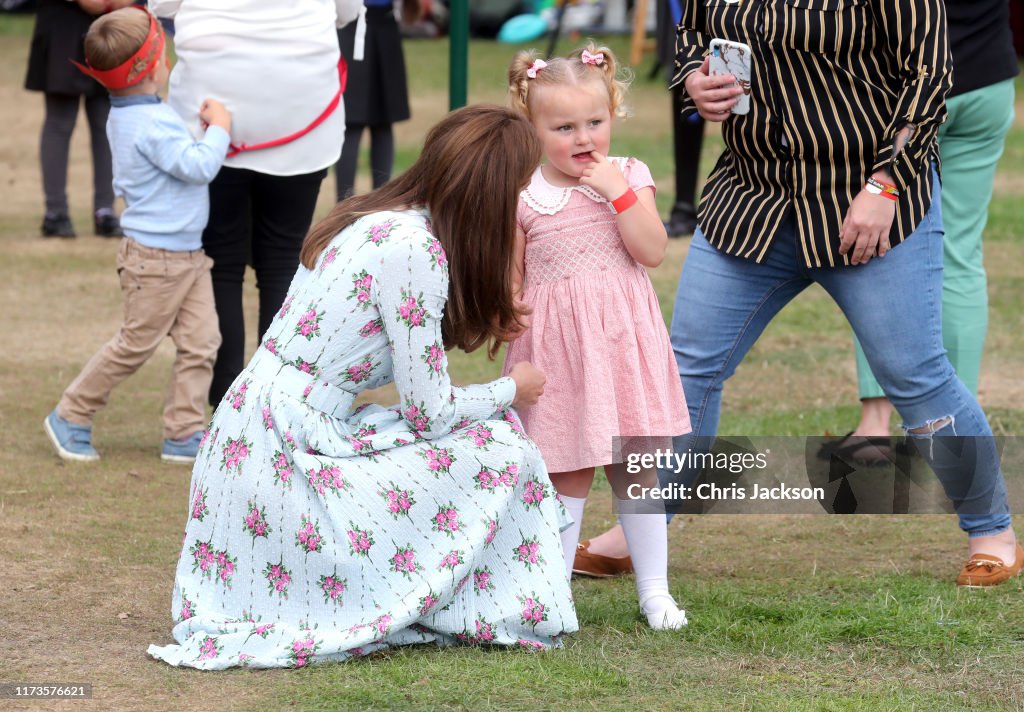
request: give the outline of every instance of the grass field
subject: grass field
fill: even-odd
[[[104,460],[87,466],[65,464],[54,456],[39,424],[80,367],[119,326],[120,297],[113,265],[117,244],[84,234],[72,242],[39,239],[42,199],[37,156],[43,97],[21,89],[32,20],[0,17],[0,261],[3,338],[0,372],[0,682],[92,683],[92,702],[35,705],[37,709],[648,709],[1024,709],[1024,580],[979,594],[957,590],[952,583],[966,549],[953,516],[706,516],[677,518],[670,531],[672,591],[689,611],[691,626],[677,634],[652,634],[639,620],[632,580],[573,582],[582,630],[560,651],[540,655],[473,649],[402,649],[347,664],[300,670],[209,673],[172,669],[145,656],[147,644],[170,642],[170,592],[187,506],[188,470],[159,462],[160,412],[172,354],[169,344],[118,391],[96,421],[96,442]],[[721,432],[748,435],[818,435],[851,429],[857,410],[850,336],[842,316],[820,289],[808,290],[779,316],[726,388]],[[1018,117],[1001,164],[985,247],[991,298],[990,328],[980,395],[998,434],[1024,433],[1024,333],[1021,309],[1024,292],[1024,102],[1018,102]],[[615,128],[614,151],[647,160],[658,182],[663,211],[672,193],[669,102],[662,79],[648,80],[643,66],[631,94],[634,116]],[[414,119],[397,127],[399,170],[415,158],[422,135],[447,109],[447,44],[417,40],[406,44]],[[474,41],[470,48],[470,101],[503,102],[504,72],[513,47]],[[81,231],[89,225],[89,154],[83,116],[74,140],[69,190],[74,218]],[[667,317],[688,241],[675,240],[664,265],[651,273]],[[499,367],[479,354],[452,356],[453,375],[465,383],[493,377]],[[603,530],[612,519],[608,489],[602,486],[590,500],[583,536]],[[722,145],[712,131],[704,148],[706,169]],[[325,183],[317,215],[328,211],[334,182]],[[614,48],[627,55],[625,39],[611,38]]]

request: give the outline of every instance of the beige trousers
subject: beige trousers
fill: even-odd
[[[210,272],[212,262],[202,250],[176,252],[142,246],[130,238],[124,238],[117,257],[117,266],[124,302],[124,318],[120,331],[95,354],[64,393],[57,407],[58,415],[75,424],[88,425],[95,413],[107,403],[112,389],[140,368],[152,355],[166,336],[170,336],[177,349],[172,375],[167,391],[163,416],[165,438],[181,439],[201,430],[206,426],[205,402],[212,377],[212,367],[221,341],[215,307]]]

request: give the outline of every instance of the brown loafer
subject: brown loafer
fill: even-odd
[[[605,578],[631,574],[633,573],[632,561],[630,556],[615,558],[594,554],[589,551],[590,540],[584,540],[577,545],[573,568],[573,573],[596,578]]]
[[[972,588],[990,587],[998,585],[1018,575],[1024,567],[1024,547],[1018,542],[1016,546],[1014,563],[1009,566],[1002,561],[993,556],[985,554],[975,554],[969,561],[965,563],[956,581],[957,586]]]

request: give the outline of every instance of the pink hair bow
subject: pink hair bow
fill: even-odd
[[[528,78],[535,79],[541,70],[548,66],[544,60],[537,58],[526,71]]]
[[[581,59],[582,63],[597,66],[603,64],[605,57],[603,53],[599,52],[593,54],[586,50],[582,51]]]

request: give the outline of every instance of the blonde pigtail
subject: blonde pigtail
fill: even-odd
[[[609,47],[595,45],[594,41],[589,41],[585,47],[578,48],[569,55],[570,59],[579,62],[583,69],[588,71],[599,72],[608,92],[611,112],[614,116],[622,118],[630,114],[625,100],[628,89],[633,79],[633,73],[629,68],[620,64],[614,53]],[[601,61],[595,64],[593,60],[584,61],[585,57],[592,58],[600,55]]]
[[[529,118],[529,108],[528,103],[530,79],[527,74],[528,69],[533,65],[536,60],[535,52],[523,50],[516,53],[509,67],[508,74],[508,107],[513,110]]]

